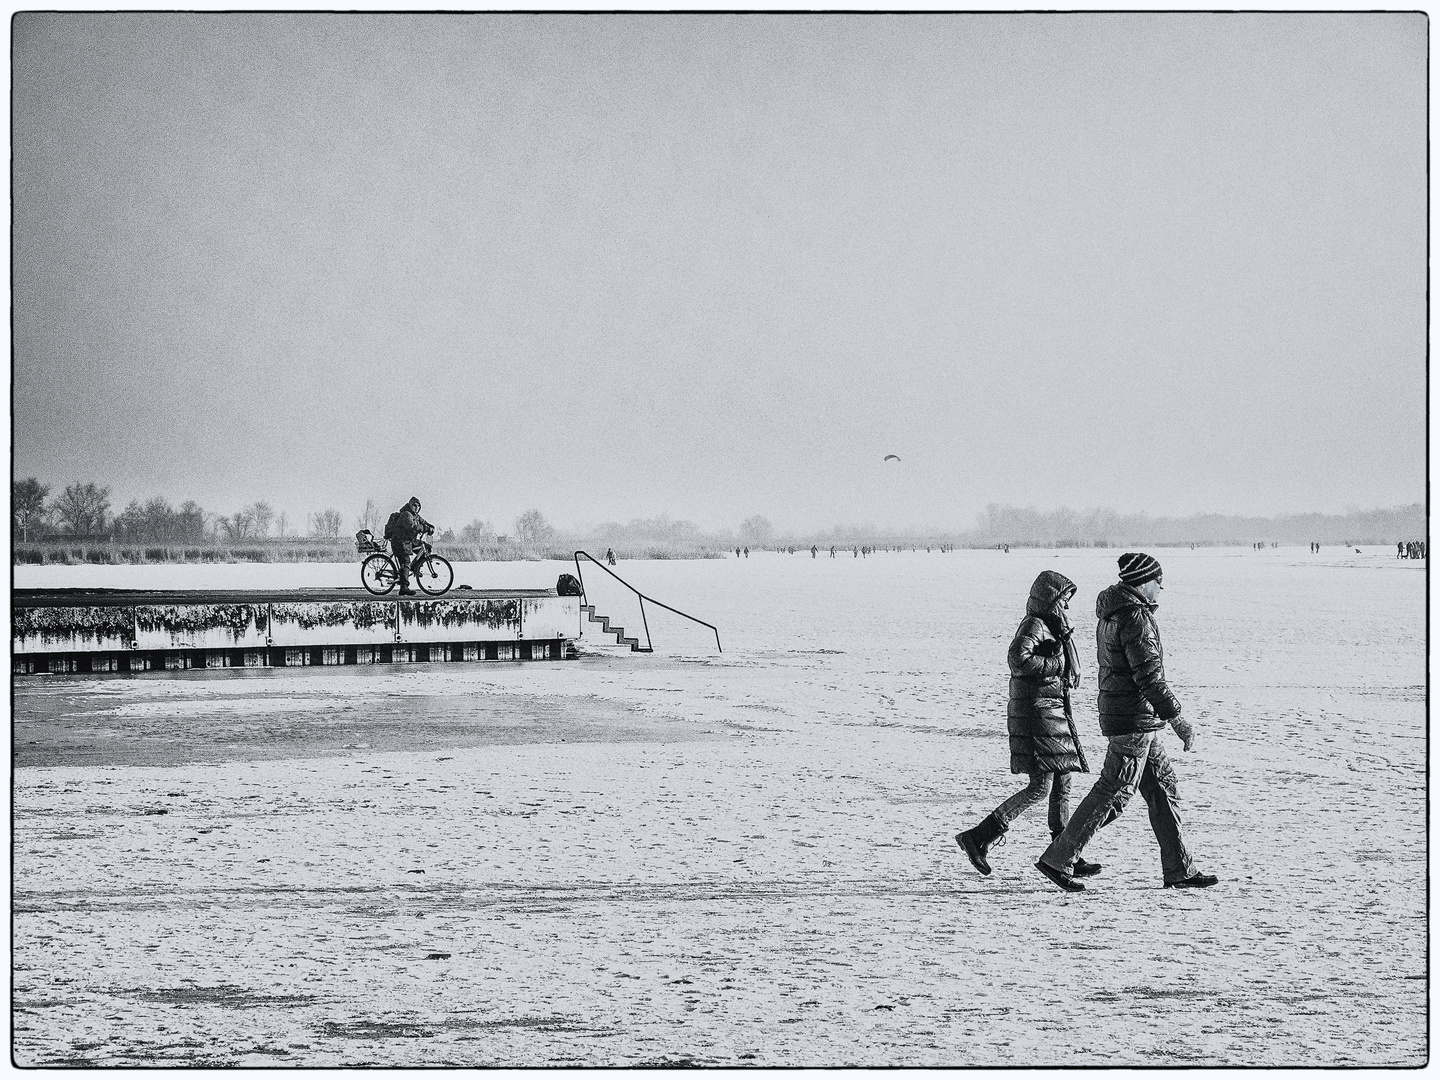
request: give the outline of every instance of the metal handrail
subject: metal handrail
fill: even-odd
[[[644,604],[647,600],[651,603],[673,613],[711,629],[715,635],[718,652],[723,653],[718,628],[711,624],[645,595],[586,551],[576,550],[573,555],[583,595],[585,591],[582,572],[580,566],[580,559],[582,555],[638,596],[643,625],[647,636],[647,645],[653,652],[653,643],[648,632],[648,621],[645,616]]]

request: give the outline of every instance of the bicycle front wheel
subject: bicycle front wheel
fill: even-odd
[[[415,574],[416,581],[422,591],[430,595],[441,595],[449,590],[453,582],[453,569],[448,560],[432,553],[422,560]]]
[[[362,582],[367,591],[375,595],[385,595],[395,588],[398,581],[398,572],[391,558],[381,552],[367,558],[362,565],[361,572]]]

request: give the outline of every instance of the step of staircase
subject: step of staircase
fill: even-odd
[[[581,609],[586,615],[589,621],[601,627],[602,632],[616,635],[617,644],[629,646],[632,652],[642,652],[649,653],[653,652],[653,648],[640,646],[638,638],[626,635],[623,626],[612,626],[609,617],[604,615],[597,615],[594,605],[581,604]]]

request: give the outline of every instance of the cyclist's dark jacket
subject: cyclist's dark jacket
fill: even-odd
[[[1181,706],[1166,684],[1160,635],[1153,613],[1156,607],[1130,586],[1120,582],[1099,593],[1096,606],[1099,679],[1098,698],[1101,732],[1108,736],[1159,730],[1181,713]]]
[[[417,513],[411,510],[408,503],[399,510],[399,517],[390,537],[392,544],[412,545],[419,537],[433,531],[433,527]]]

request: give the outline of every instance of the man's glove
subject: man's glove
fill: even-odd
[[[1185,751],[1191,751],[1196,733],[1191,724],[1178,713],[1175,717],[1171,718],[1170,723],[1181,740]]]

